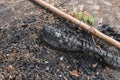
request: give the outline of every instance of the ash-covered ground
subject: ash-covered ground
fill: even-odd
[[[20,1],[14,0],[2,0],[4,1],[0,1],[0,78],[4,80],[4,79],[9,80],[7,79],[14,80],[119,80],[120,78],[120,71],[116,69],[111,68],[110,66],[106,64],[98,58],[97,58],[93,55],[94,56],[89,56],[83,52],[65,52],[58,50],[55,49],[48,45],[43,43],[39,43],[40,39],[41,31],[43,27],[50,26],[54,27],[56,26],[71,27],[75,24],[71,24],[67,21],[52,13],[33,2],[26,0],[18,0]],[[107,1],[101,0],[97,0],[93,2],[92,0],[85,1],[73,0],[66,1],[64,0],[46,0],[46,2],[51,3],[49,4],[53,5],[62,10],[66,10],[71,11],[75,9],[78,10],[83,7],[83,9],[91,14],[95,17],[95,26],[97,29],[98,22],[102,22],[105,24],[110,24],[110,25],[114,30],[119,31],[120,26],[120,17],[119,19],[120,9],[119,0],[105,0]],[[76,71],[77,73],[72,74],[73,71]]]

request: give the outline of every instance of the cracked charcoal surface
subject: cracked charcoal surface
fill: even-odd
[[[46,43],[47,42],[50,45],[57,49],[60,49],[66,51],[85,51],[87,54],[87,52],[91,52],[95,54],[93,55],[98,55],[102,57],[106,63],[112,66],[113,67],[120,68],[120,58],[119,56],[114,54],[116,52],[112,53],[114,52],[108,52],[100,48],[100,49],[96,47],[94,43],[92,42],[92,38],[90,34],[87,34],[87,31],[86,33],[82,31],[79,31],[78,33],[75,31],[69,28],[65,27],[66,28],[62,27],[58,27],[54,28],[50,27],[45,27],[42,32],[42,37]]]
[[[92,47],[93,42],[92,41],[92,37],[84,32],[81,31],[81,33],[78,32],[78,33],[74,31],[70,30],[72,29],[67,28],[63,28],[60,26],[55,28],[50,27],[52,28],[45,27],[42,32],[43,32],[41,37],[43,37],[44,41],[53,46],[56,48],[65,50],[66,51],[77,51],[84,50],[84,48],[85,47],[89,48],[90,46],[88,45],[91,45],[91,52],[93,48]],[[85,49],[86,52],[88,50],[86,49]]]
[[[27,0],[1,0],[0,3],[0,79],[7,80],[9,79],[14,80],[16,79],[21,80],[19,79],[28,80],[66,80],[64,79],[73,80],[94,80],[98,79],[107,80],[119,80],[120,76],[119,77],[120,71],[111,68],[106,64],[98,58],[96,58],[97,56],[90,53],[86,53],[82,51],[76,52],[66,52],[58,50],[51,48],[51,46],[44,44],[39,44],[38,39],[39,41],[39,37],[41,34],[41,29],[45,26],[52,26],[53,28],[57,26],[68,27],[72,28],[72,27],[77,25],[75,25],[70,23],[64,19],[62,19],[37,5]],[[79,9],[80,5],[85,5],[84,9],[95,17],[96,22],[102,17],[104,21],[108,21],[107,24],[111,23],[110,24],[110,26],[114,29],[119,31],[119,0],[113,0],[115,1],[108,0],[101,2],[101,0],[94,1],[94,2],[90,0],[90,1],[81,0],[81,1],[77,0],[75,1],[71,0],[66,2],[62,5],[57,8],[62,9],[67,9],[71,11],[75,8]],[[104,50],[108,50],[109,52],[114,51],[118,51],[112,47],[107,47],[110,45],[108,45],[102,41],[98,40],[99,43],[96,44],[100,45]],[[45,0],[54,6],[53,2],[54,2],[56,7],[57,6],[67,0]],[[77,77],[74,76],[69,73],[73,70],[77,70],[79,76]],[[94,7],[90,8],[93,3]],[[112,4],[112,6],[109,5]],[[110,12],[108,13],[105,12]],[[97,26],[96,24],[94,25]]]

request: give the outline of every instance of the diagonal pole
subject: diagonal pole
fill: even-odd
[[[105,41],[119,49],[120,49],[120,42],[115,40],[115,39],[112,38],[102,33],[96,29],[84,23],[73,17],[68,14],[67,14],[64,12],[60,10],[49,4],[42,0],[33,0],[35,1],[41,5],[43,7],[58,15],[76,24],[80,26],[79,27],[90,32],[91,34],[100,38],[100,39],[105,40]]]

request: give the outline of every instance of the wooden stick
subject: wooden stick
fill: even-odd
[[[119,42],[108,36],[102,33],[96,29],[84,23],[73,17],[69,15],[64,12],[63,12],[60,10],[49,4],[42,0],[33,0],[35,1],[41,5],[42,6],[46,8],[47,9],[48,9],[54,13],[72,22],[78,25],[79,25],[79,27],[90,32],[92,34],[100,38],[101,39],[105,40],[105,41],[119,49],[120,49],[120,42]]]

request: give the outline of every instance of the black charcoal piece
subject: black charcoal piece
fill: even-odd
[[[58,28],[49,27],[45,27],[42,32],[42,37],[44,41],[53,47],[57,49],[63,50],[66,51],[79,51],[81,50],[85,52],[92,52],[93,54],[101,56],[101,58],[103,58],[106,63],[114,67],[120,68],[120,57],[108,52],[104,50],[100,49],[93,44],[92,39],[90,34],[89,36],[89,34],[82,31],[77,32],[77,31],[71,29],[66,27],[67,28],[59,27],[61,28],[56,27]]]

